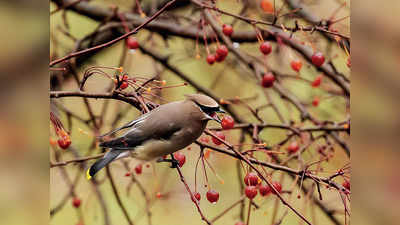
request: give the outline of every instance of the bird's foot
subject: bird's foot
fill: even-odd
[[[178,168],[176,167],[180,164],[179,163],[176,159],[172,158],[174,159],[168,159],[161,158],[157,159],[157,161],[158,163],[163,162],[167,162],[171,163],[171,167],[169,168]]]
[[[176,159],[172,159],[171,162],[171,167],[169,168],[177,168],[179,164],[179,163]]]

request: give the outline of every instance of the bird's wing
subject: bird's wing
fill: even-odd
[[[149,114],[144,114],[142,115],[136,119],[128,123],[121,127],[120,127],[108,132],[107,133],[100,136],[98,136],[98,138],[102,138],[106,136],[110,135],[124,129],[129,128],[137,124],[145,119],[148,115]]]
[[[139,145],[146,140],[146,137],[141,133],[144,133],[137,129],[133,129],[127,134],[121,137],[118,137],[108,141],[101,142],[99,145],[101,147],[117,149],[131,149]]]
[[[150,114],[146,119],[137,122],[135,126],[128,131],[122,136],[109,141],[103,142],[99,146],[116,149],[131,149],[141,144],[146,141],[151,139],[160,140],[168,140],[171,136],[177,132],[182,129],[182,124],[177,119],[176,114],[170,114],[171,116],[160,111],[156,111]],[[160,114],[165,118],[160,119]]]

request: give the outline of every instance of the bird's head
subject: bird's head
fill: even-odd
[[[186,95],[186,98],[191,101],[194,102],[202,114],[204,120],[214,120],[218,122],[218,123],[222,123],[218,116],[217,113],[225,113],[225,111],[221,110],[219,105],[215,100],[208,96],[200,94],[189,94],[191,95]]]

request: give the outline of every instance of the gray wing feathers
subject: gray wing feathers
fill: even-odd
[[[121,137],[116,138],[109,141],[102,142],[99,146],[101,147],[117,149],[131,149],[136,146],[140,145],[146,138],[146,136],[137,128],[135,128],[123,136]]]
[[[128,123],[123,126],[109,132],[107,132],[107,133],[97,137],[101,138],[109,135],[110,135],[119,131],[133,126],[136,125],[145,119],[148,115],[149,114],[145,114],[141,116],[135,120],[132,121]]]
[[[182,121],[186,118],[181,118],[180,109],[176,102],[173,103],[165,104],[144,115],[138,119],[130,123],[128,127],[133,127],[122,136],[99,144],[102,147],[117,149],[123,149],[125,150],[132,149],[137,146],[150,139],[158,139],[156,140],[164,139],[168,139],[175,133],[182,129]]]

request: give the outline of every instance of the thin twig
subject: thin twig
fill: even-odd
[[[171,5],[177,0],[172,0],[169,2],[162,8],[142,24],[131,31],[117,38],[103,44],[102,44],[89,48],[76,52],[71,53],[61,58],[51,61],[49,65],[51,67],[59,63],[69,59],[75,57],[85,54],[92,51],[98,50],[103,48],[108,47],[125,38],[133,34],[135,34],[141,29],[149,23],[155,19]]]

